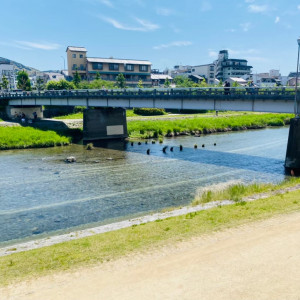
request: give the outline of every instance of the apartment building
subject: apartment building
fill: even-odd
[[[14,68],[14,65],[9,62],[4,61],[0,61],[0,82],[2,82],[2,79],[4,75],[7,79],[9,83],[9,85],[8,89],[15,89],[16,87],[16,76]]]
[[[144,86],[152,86],[151,75],[151,62],[147,60],[121,59],[109,58],[87,57],[87,52],[86,48],[82,47],[75,47],[69,46],[66,51],[67,53],[68,69],[68,73],[72,78],[77,70],[82,79],[89,80],[94,80],[98,72],[103,80],[112,81],[116,81],[116,77],[121,73],[123,74],[126,80],[126,84],[129,86],[136,86],[141,79]]]
[[[247,60],[243,59],[230,59],[228,55],[228,50],[222,50],[219,52],[218,59],[214,62],[215,66],[215,77],[219,80],[225,81],[226,80],[230,77],[237,77],[242,78],[240,77],[250,76],[251,71],[252,67],[247,65]]]
[[[208,64],[193,66],[191,69],[190,75],[198,75],[205,78],[207,84],[214,84],[215,82],[215,66],[212,62],[211,64]]]

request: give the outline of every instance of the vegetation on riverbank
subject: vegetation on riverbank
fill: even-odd
[[[203,134],[218,132],[235,131],[249,129],[255,129],[264,128],[268,126],[283,126],[289,124],[292,114],[253,114],[251,115],[217,117],[197,118],[191,118],[171,120],[139,121],[132,121],[128,123],[128,132],[130,137],[143,138],[154,138],[160,136],[174,136],[187,133],[192,134]]]
[[[300,211],[299,191],[295,191],[249,202],[238,202],[235,204],[187,214],[136,226],[80,239],[30,251],[17,253],[0,258],[0,285],[5,285],[13,282],[48,274],[54,271],[68,270],[89,265],[93,265],[118,258],[122,256],[156,248],[158,247],[227,228],[229,228],[250,222],[274,216],[279,214]],[[285,184],[292,185],[300,181],[296,180]]]
[[[229,184],[224,188],[216,186],[199,190],[192,204],[192,205],[196,205],[203,204],[209,202],[215,201],[230,200],[237,202],[242,201],[245,197],[258,195],[260,194],[270,192],[275,192],[281,189],[284,189],[295,185],[300,184],[300,178],[293,177],[288,180],[284,180],[284,181],[278,184],[274,184],[268,183],[269,184],[259,183],[261,184],[255,183],[247,185],[243,183],[236,183]]]
[[[51,147],[55,146],[68,145],[70,142],[70,138],[65,136],[61,136],[53,131],[44,131],[30,127],[0,127],[0,150],[15,149],[34,148]]]

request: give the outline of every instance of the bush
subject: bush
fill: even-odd
[[[135,114],[145,116],[147,116],[162,115],[166,114],[165,110],[164,109],[152,108],[134,108],[133,111]]]

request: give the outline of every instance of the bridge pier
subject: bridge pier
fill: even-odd
[[[27,119],[33,119],[33,113],[36,112],[39,119],[43,118],[43,111],[42,106],[22,106],[16,105],[18,106],[12,106],[8,105],[7,107],[6,105],[6,113],[8,117],[8,118],[12,119],[13,118],[17,115],[24,113]]]
[[[83,139],[87,141],[88,140],[115,139],[120,139],[128,137],[127,129],[126,112],[125,108],[114,108],[110,107],[108,108],[100,108],[88,109],[84,110],[83,117]]]
[[[287,147],[285,164],[285,168],[290,169],[300,170],[300,118],[292,118],[290,122],[290,127],[288,141]]]

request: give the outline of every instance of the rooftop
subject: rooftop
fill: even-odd
[[[84,47],[69,46],[68,46],[66,50],[66,51],[70,50],[71,51],[83,52],[87,52],[86,48]]]
[[[147,60],[142,60],[124,59],[106,58],[92,58],[90,57],[86,59],[88,60],[86,61],[90,62],[107,63],[111,63],[128,64],[138,64],[147,65],[151,65],[151,62]]]
[[[154,80],[167,79],[171,80],[174,79],[170,76],[165,74],[151,74],[151,79]]]

